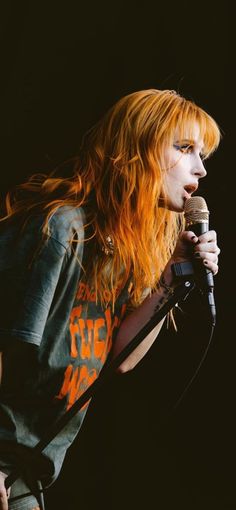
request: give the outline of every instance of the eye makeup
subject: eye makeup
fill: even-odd
[[[194,149],[196,145],[194,141],[192,140],[184,140],[182,141],[178,141],[174,142],[173,147],[177,150],[182,152],[183,153],[187,154],[191,154]],[[204,155],[200,150],[199,155],[201,159],[204,159]]]

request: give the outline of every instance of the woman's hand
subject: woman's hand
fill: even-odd
[[[220,254],[220,250],[217,244],[217,236],[215,230],[211,230],[197,237],[192,231],[185,231],[181,233],[177,242],[176,247],[169,262],[168,263],[164,271],[164,277],[167,284],[171,285],[173,281],[173,276],[171,270],[171,265],[174,263],[178,263],[186,261],[198,260],[215,275],[218,273],[218,255]]]
[[[218,272],[218,255],[220,254],[220,250],[217,244],[217,240],[216,231],[212,230],[205,233],[198,237],[194,247],[194,257],[200,260],[201,259],[208,269],[212,271],[213,275],[216,275]]]

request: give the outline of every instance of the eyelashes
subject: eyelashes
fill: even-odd
[[[194,149],[194,145],[192,144],[185,144],[177,145],[179,144],[175,144],[173,145],[175,149],[183,153],[184,154],[190,154],[192,153]],[[201,159],[204,159],[204,154],[200,153],[199,155]]]
[[[177,145],[179,144],[174,144],[174,147],[175,149],[180,151],[184,153],[190,153],[193,151],[193,147],[195,146],[189,144]]]

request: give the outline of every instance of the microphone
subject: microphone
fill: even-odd
[[[194,232],[197,237],[209,230],[209,212],[205,199],[197,195],[186,200],[184,212],[186,224],[186,230],[190,230]],[[193,263],[194,273],[196,282],[205,303],[206,311],[212,325],[215,326],[216,318],[216,310],[214,298],[214,281],[212,272],[203,265],[201,260],[195,260],[194,258]]]

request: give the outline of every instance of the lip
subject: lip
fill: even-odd
[[[184,186],[184,190],[188,196],[189,197],[191,197],[192,194],[197,191],[198,187],[198,184],[194,183],[191,183]]]

